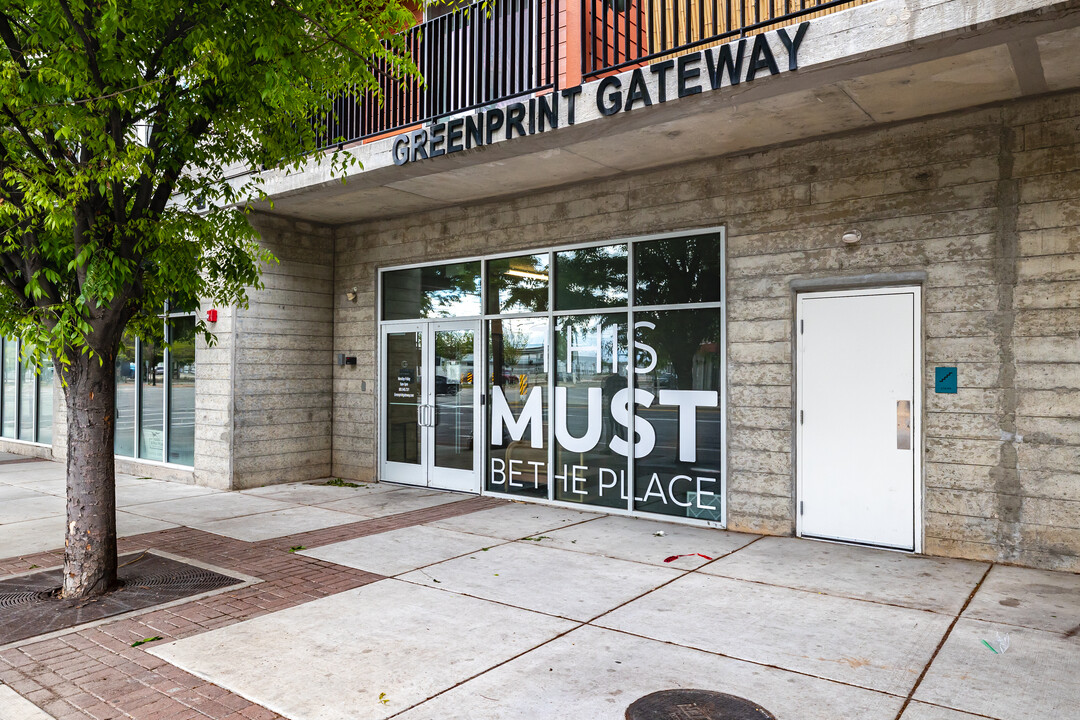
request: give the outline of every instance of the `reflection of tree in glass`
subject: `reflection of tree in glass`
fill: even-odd
[[[635,249],[636,285],[635,304],[648,305],[715,302],[720,300],[721,262],[718,236],[705,236],[662,239],[639,244]],[[694,384],[693,371],[695,358],[707,344],[718,342],[722,312],[719,308],[651,313],[639,313],[638,319],[656,323],[654,331],[644,326],[637,331],[638,338],[656,349],[658,359],[657,374],[665,370],[673,374],[676,387],[680,389],[692,389]],[[647,357],[638,352],[638,366],[647,366]]]
[[[625,245],[617,245],[558,252],[556,263],[556,279],[557,309],[574,309],[622,305],[626,303],[628,266]]]
[[[195,318],[191,317],[175,318],[170,321],[170,370],[174,385],[180,380],[186,384],[194,384],[195,342]]]
[[[542,254],[490,260],[488,272],[489,312],[522,312],[547,310],[548,301],[548,255]]]
[[[481,266],[479,262],[473,262],[424,268],[423,287],[424,291],[421,296],[421,317],[450,317],[465,314],[479,314],[479,308],[471,312],[463,312],[457,308],[465,299],[474,298],[478,304],[481,286]]]
[[[720,252],[718,240],[714,236],[662,239],[640,244],[636,247],[636,304],[640,306],[648,305],[714,302],[720,300]]]
[[[519,364],[523,354],[529,343],[529,336],[526,332],[516,331],[509,326],[504,329],[502,337],[502,359],[506,366],[511,367]]]
[[[481,262],[476,261],[390,271],[383,276],[384,319],[406,319],[428,317],[446,317],[481,314],[480,295]]]
[[[435,333],[435,350],[437,361],[462,361],[468,355],[473,354],[473,333],[469,331],[441,331]]]
[[[155,343],[145,340],[142,343],[142,362],[143,370],[142,379],[144,383],[148,383],[153,386],[158,385],[159,379],[163,382],[165,378],[161,377],[164,368],[158,368],[163,360],[163,349]]]
[[[655,330],[644,326],[637,328],[636,335],[638,341],[653,348],[657,356],[656,368],[652,372],[653,382],[661,386],[670,384],[679,389],[716,389],[718,385],[718,366],[709,369],[711,374],[695,387],[694,366],[702,354],[717,354],[722,310],[716,308],[653,312],[642,312],[637,315],[638,323],[645,321],[655,324]],[[639,349],[636,354],[638,367],[644,368],[649,365],[648,353]]]

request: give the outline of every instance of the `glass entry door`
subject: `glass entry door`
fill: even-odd
[[[466,321],[439,321],[383,327],[383,480],[450,490],[479,492],[479,397],[475,376],[478,323]]]

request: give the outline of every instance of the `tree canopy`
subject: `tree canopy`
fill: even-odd
[[[160,342],[164,324],[157,318],[167,302],[207,299],[217,305],[243,305],[269,255],[259,245],[243,211],[260,193],[260,168],[300,168],[317,144],[313,122],[342,92],[378,92],[377,66],[397,77],[416,72],[398,32],[415,22],[412,10],[393,0],[0,0],[0,334],[20,337],[31,355],[51,354],[67,391],[67,514],[63,597],[72,600],[110,591],[116,584],[115,470],[113,452],[115,425],[115,359],[126,328],[143,338]]]
[[[271,258],[258,247],[240,207],[258,195],[259,177],[241,172],[248,168],[297,167],[316,146],[310,118],[329,109],[329,99],[346,89],[377,89],[376,59],[403,76],[416,70],[395,33],[415,22],[413,12],[395,0],[0,0],[0,331],[60,358],[106,352],[127,324],[144,337],[160,332],[155,317],[169,298],[210,298],[220,304],[243,303],[246,287],[257,286],[259,264]]]

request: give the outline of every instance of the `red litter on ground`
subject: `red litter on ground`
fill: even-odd
[[[714,559],[704,554],[698,553],[689,553],[691,554],[676,555],[668,557],[663,562],[668,563],[683,557],[688,557],[697,556],[705,559],[710,561]]]

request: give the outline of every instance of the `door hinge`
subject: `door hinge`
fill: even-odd
[[[800,320],[800,334],[803,334],[805,330],[805,320]]]
[[[804,515],[804,501],[800,501],[799,505],[800,507],[800,515]]]
[[[804,411],[800,409],[799,414],[799,420],[801,426],[804,422]]]

